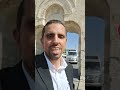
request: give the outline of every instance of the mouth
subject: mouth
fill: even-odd
[[[61,51],[62,50],[58,47],[51,47],[51,49],[50,49],[53,54],[59,54]]]
[[[56,47],[52,47],[51,50],[60,50],[60,48]]]

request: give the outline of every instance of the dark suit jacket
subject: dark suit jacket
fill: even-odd
[[[50,73],[48,68],[47,61],[46,62],[43,52],[41,55],[37,55],[36,58],[36,72],[37,74],[35,76],[35,80],[36,84],[34,84],[38,86],[35,86],[40,88],[40,90],[54,90],[53,87],[53,85]],[[73,68],[71,64],[67,63],[68,65],[65,70],[67,77],[71,90],[73,90]]]
[[[2,89],[3,90],[30,90],[27,80],[22,69],[22,62],[19,63],[13,67],[7,68],[0,70],[0,81]]]

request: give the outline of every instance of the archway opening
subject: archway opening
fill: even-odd
[[[74,70],[73,71],[74,75],[73,73],[74,77],[74,80],[79,80],[80,76],[80,71],[81,73],[80,69],[81,71],[80,67],[81,69],[80,64],[81,66],[81,60],[80,62],[81,58],[80,60],[81,56],[81,53],[80,55],[81,49],[81,31],[80,27],[76,22],[72,21],[66,21],[65,24],[67,32],[67,42],[66,51],[67,53],[66,57],[66,61],[70,62],[73,66]]]

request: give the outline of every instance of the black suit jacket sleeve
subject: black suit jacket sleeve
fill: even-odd
[[[0,78],[1,86],[2,90],[30,90],[26,77],[24,74],[23,70],[22,69],[22,62],[19,63],[13,67],[11,67],[0,70]]]

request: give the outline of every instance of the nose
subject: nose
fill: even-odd
[[[57,35],[55,35],[54,38],[53,42],[56,43],[60,42],[59,41],[59,39]]]

